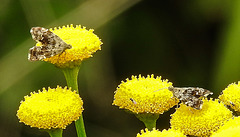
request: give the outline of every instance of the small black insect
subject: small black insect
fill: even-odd
[[[132,98],[129,99],[135,104],[137,104],[137,102]]]

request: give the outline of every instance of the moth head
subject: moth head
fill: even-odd
[[[205,89],[204,91],[204,95],[202,96],[207,97],[208,95],[212,95],[214,93],[210,91]]]
[[[34,40],[38,41],[43,39],[43,34],[47,32],[48,30],[48,29],[41,27],[32,27],[30,31],[31,34],[33,39]]]

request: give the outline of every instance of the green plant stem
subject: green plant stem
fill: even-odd
[[[51,137],[62,137],[62,134],[63,130],[61,129],[55,129],[51,130],[47,130],[47,131]]]
[[[75,120],[75,124],[77,131],[78,137],[86,137],[85,129],[84,125],[83,116],[82,114],[76,122]]]
[[[144,113],[138,113],[140,114],[135,114],[137,118],[145,124],[145,127],[149,130],[153,130],[151,129],[156,128],[156,122],[159,117],[159,114]]]
[[[78,87],[78,74],[80,67],[77,67],[73,68],[66,68],[62,69],[63,72],[67,82],[68,87],[70,87],[73,89],[71,90],[76,90],[79,94]],[[83,113],[76,122],[75,120],[75,124],[78,137],[86,137],[85,129],[84,124],[83,117]]]
[[[79,94],[78,87],[78,74],[80,67],[77,67],[73,68],[65,68],[61,70],[63,71],[68,87],[71,87],[73,91],[74,90],[76,90]]]

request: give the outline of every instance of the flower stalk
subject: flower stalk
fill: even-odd
[[[62,134],[63,130],[61,129],[55,129],[51,130],[47,130],[47,131],[51,137],[62,137]]]
[[[81,66],[76,66],[78,67],[70,68],[62,68],[62,70],[64,74],[68,87],[70,87],[73,89],[71,90],[76,90],[77,92],[78,93],[79,93],[78,88],[78,74],[80,67]],[[86,137],[85,127],[84,124],[83,117],[83,113],[76,122],[75,120],[75,124],[78,137]]]
[[[64,74],[68,87],[70,87],[73,89],[71,90],[76,90],[77,92],[78,93],[79,93],[78,88],[78,74],[80,67],[79,65],[78,67],[70,68],[62,68],[62,70]]]
[[[135,114],[138,119],[144,123],[146,128],[151,131],[152,130],[154,129],[152,128],[156,128],[156,122],[159,117],[159,114],[144,113],[138,113],[140,114]]]

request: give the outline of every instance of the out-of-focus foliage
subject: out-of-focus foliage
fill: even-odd
[[[79,76],[79,89],[84,102],[84,118],[86,125],[86,131],[88,136],[120,137],[135,136],[145,126],[132,115],[127,114],[116,107],[112,106],[113,94],[118,84],[123,80],[132,75],[136,75],[141,74],[145,76],[149,74],[161,75],[164,79],[168,79],[173,82],[173,86],[193,86],[202,87],[213,91],[216,97],[227,85],[240,80],[240,73],[238,73],[240,61],[239,53],[240,43],[239,35],[240,33],[240,2],[236,0],[232,1],[223,0],[179,1],[175,0],[171,1],[127,0],[71,0],[67,1],[63,0],[1,0],[0,9],[0,85],[0,137],[28,137],[32,136],[41,137],[49,136],[47,134],[19,123],[16,114],[20,100],[31,92],[49,86],[53,88],[57,85],[65,86],[66,84],[64,77],[61,71],[50,64],[42,62],[29,62],[27,59],[28,49],[32,47],[35,43],[31,38],[29,31],[32,26],[42,26],[46,28],[71,24],[80,24],[87,27],[87,29],[94,28],[95,32],[103,41],[102,51],[97,52],[93,57],[85,61],[82,65]],[[157,126],[160,130],[169,127],[169,115],[175,110],[173,109],[168,112],[161,115]],[[64,131],[65,136],[76,136],[73,124]]]

